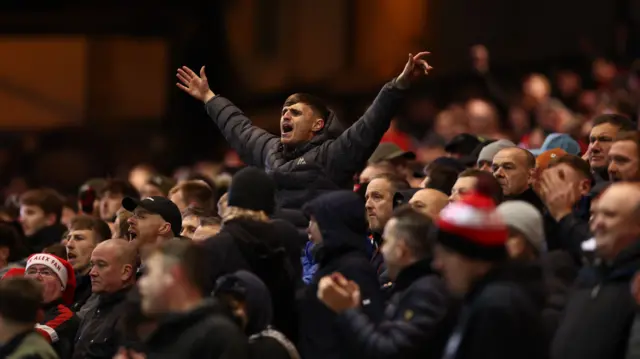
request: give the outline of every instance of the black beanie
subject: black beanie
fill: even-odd
[[[228,206],[257,211],[264,211],[267,215],[271,215],[274,211],[275,207],[275,183],[264,171],[253,167],[246,167],[235,174],[232,178],[231,184],[228,193]]]

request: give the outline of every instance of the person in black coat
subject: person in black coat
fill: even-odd
[[[186,66],[178,70],[179,87],[193,97],[205,103],[205,108],[228,142],[239,154],[245,163],[264,169],[273,176],[278,188],[278,205],[287,208],[301,208],[303,204],[324,192],[339,189],[346,189],[351,186],[354,174],[362,169],[373,152],[402,104],[407,88],[431,68],[423,58],[429,53],[423,52],[414,56],[410,55],[404,70],[397,78],[385,85],[377,97],[359,121],[343,132],[337,116],[320,100],[308,94],[293,94],[285,101],[280,120],[281,135],[277,136],[252,125],[250,120],[228,100],[211,92],[203,66],[199,76]]]
[[[640,268],[640,224],[638,220],[640,204],[640,189],[636,183],[612,184],[593,205],[591,227],[595,237],[597,260],[595,264],[585,266],[579,274],[551,348],[551,359],[624,358],[627,347],[627,342],[638,306],[631,294],[631,280]]]
[[[314,257],[319,267],[308,286],[299,293],[298,304],[300,331],[298,346],[303,359],[321,359],[347,357],[342,355],[346,338],[335,331],[336,314],[317,299],[318,283],[322,277],[338,272],[359,286],[362,300],[362,310],[375,324],[381,320],[384,308],[384,304],[376,272],[369,262],[369,249],[370,243],[367,237],[367,226],[363,201],[358,195],[350,191],[338,191],[320,196],[305,206],[305,212],[310,216],[309,235],[314,244]]]
[[[273,299],[274,327],[281,331],[290,338],[297,338],[295,302],[295,292],[298,285],[302,283],[302,266],[300,258],[301,246],[298,233],[295,227],[286,221],[269,219],[275,208],[275,184],[267,174],[254,167],[248,167],[241,170],[234,175],[228,194],[228,206],[224,213],[223,224],[219,233],[201,243],[211,263],[209,270],[209,291],[211,291],[219,277],[241,270],[247,270],[255,274],[267,285]]]
[[[445,348],[444,359],[486,358],[498,359],[542,359],[548,356],[548,340],[541,314],[544,303],[544,288],[541,269],[508,263],[506,245],[508,229],[496,211],[494,201],[488,196],[489,191],[479,184],[478,190],[449,205],[441,212],[437,223],[434,267],[441,272],[450,291],[464,300],[462,311],[458,323]]]
[[[146,269],[138,283],[142,312],[145,316],[157,318],[157,326],[148,336],[141,347],[147,359],[178,358],[188,359],[193,358],[226,358],[243,359],[248,358],[248,350],[247,339],[238,325],[234,322],[227,309],[212,299],[207,298],[208,278],[206,268],[208,264],[208,258],[198,245],[189,241],[169,241],[163,243],[152,251],[146,261]],[[121,348],[117,358],[141,357],[135,350]]]
[[[456,322],[457,304],[449,294],[442,279],[430,268],[433,249],[433,237],[430,233],[431,220],[409,207],[398,208],[385,227],[382,251],[386,261],[390,278],[394,281],[391,297],[382,322],[376,326],[361,310],[359,291],[358,285],[347,280],[341,275],[330,275],[321,279],[318,296],[322,302],[338,314],[338,328],[343,337],[351,339],[348,341],[350,353],[354,356],[374,359],[411,358],[440,359],[445,344]]]

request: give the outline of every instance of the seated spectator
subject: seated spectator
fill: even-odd
[[[2,340],[2,346],[0,346],[0,358],[21,358],[59,359],[59,357],[46,340],[34,330],[38,320],[38,312],[43,301],[43,289],[40,284],[33,280],[19,277],[0,280],[0,336]]]
[[[44,317],[35,328],[51,344],[61,359],[70,358],[73,351],[74,341],[79,322],[78,317],[68,308],[73,302],[76,283],[75,276],[71,264],[65,260],[50,254],[33,254],[27,261],[25,277],[37,280],[42,284],[43,292],[43,298],[42,307],[44,311]]]
[[[214,293],[215,297],[231,309],[249,339],[249,348],[251,352],[251,357],[255,358],[265,356],[276,359],[299,359],[300,356],[294,344],[283,334],[272,327],[272,309],[271,298],[268,288],[256,275],[246,271],[239,271],[235,273],[226,275],[218,279]]]

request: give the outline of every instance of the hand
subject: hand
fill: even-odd
[[[347,310],[359,307],[360,303],[360,291],[359,287],[355,282],[347,280],[345,277],[338,273],[335,273],[330,276],[326,276],[321,279],[318,286],[318,291],[317,295],[320,301],[321,301],[334,312],[341,313]]]
[[[572,212],[573,207],[580,197],[579,188],[578,183],[572,183],[564,178],[560,170],[556,168],[546,169],[542,174],[542,180],[540,186],[540,190],[541,198],[549,211],[556,221],[560,221],[564,217]]]
[[[589,145],[587,151],[582,155],[582,159],[588,162],[589,160],[589,156],[591,152],[593,146]]]
[[[124,348],[121,347],[117,353],[113,358],[114,359],[146,359],[146,355],[136,352],[132,350],[128,350]]]
[[[408,54],[409,57],[403,71],[396,80],[396,83],[400,88],[405,89],[409,88],[411,85],[413,83],[423,75],[428,75],[429,70],[433,69],[423,58],[430,54],[430,52],[421,52],[416,55]]]
[[[205,67],[203,66],[200,71],[200,76],[199,76],[189,68],[185,66],[178,69],[176,75],[180,82],[175,85],[179,88],[193,97],[205,103],[216,95],[210,90],[205,72]]]
[[[484,45],[476,45],[471,48],[471,56],[473,67],[476,71],[482,74],[489,72],[489,53],[487,49]]]

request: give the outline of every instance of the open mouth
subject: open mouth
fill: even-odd
[[[78,257],[73,253],[68,253],[67,256],[67,258],[69,261],[74,260]]]
[[[134,240],[137,236],[137,233],[135,231],[131,230],[129,230],[128,235],[129,242],[130,241]]]
[[[283,136],[289,136],[293,130],[293,126],[292,123],[288,122],[283,122],[281,126],[281,132]]]

